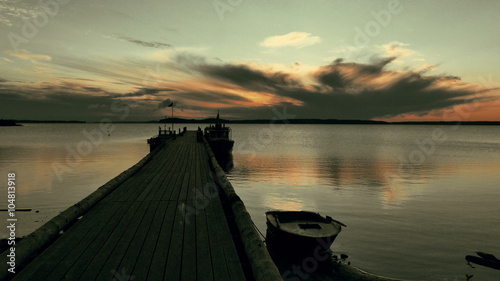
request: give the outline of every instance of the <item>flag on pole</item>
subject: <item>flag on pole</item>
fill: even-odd
[[[174,103],[173,101],[166,107],[172,107],[172,131],[174,131],[174,135],[175,137],[174,122],[174,118],[173,120],[174,114],[173,116],[174,110]]]

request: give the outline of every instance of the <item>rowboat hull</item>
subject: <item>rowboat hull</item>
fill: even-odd
[[[272,211],[266,212],[267,226],[266,241],[270,250],[297,255],[312,254],[316,254],[330,251],[331,246],[342,229],[341,223],[337,222],[329,217],[323,217],[317,213],[301,211]]]
[[[490,259],[479,257],[474,256],[470,255],[467,255],[466,258],[467,261],[480,265],[498,270],[500,270],[500,260],[496,259]]]

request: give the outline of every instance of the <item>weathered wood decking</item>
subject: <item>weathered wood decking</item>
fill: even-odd
[[[220,199],[214,195],[214,181],[210,175],[209,160],[204,143],[197,143],[194,132],[187,132],[185,136],[179,137],[164,147],[132,177],[129,178],[88,212],[49,247],[17,274],[13,280],[213,280],[247,280],[230,232]],[[197,212],[183,212],[183,208]]]

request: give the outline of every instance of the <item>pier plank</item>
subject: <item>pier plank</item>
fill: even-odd
[[[206,206],[205,208],[200,208],[196,217],[196,236],[197,258],[197,280],[208,281],[213,281],[212,258],[210,252],[209,232],[207,222]],[[203,198],[210,201],[210,197],[206,198],[204,192],[207,188],[207,184],[202,176],[202,175],[208,171],[203,170],[202,161],[208,161],[208,157],[201,147],[197,147],[197,158],[195,162],[196,166],[196,173],[195,182],[196,188],[188,199],[193,201],[195,203],[198,198]],[[209,205],[209,202],[205,203]]]
[[[214,279],[223,281],[230,280],[229,272],[227,266],[226,267],[227,262],[222,244],[222,239],[220,236],[217,225],[216,216],[212,207],[209,205],[205,210],[207,217],[207,225],[209,236],[209,240],[211,257],[218,258],[212,262],[213,271]]]
[[[101,234],[98,241],[104,241],[103,245],[97,249],[88,252],[88,254],[92,260],[79,280],[94,280],[103,268],[104,263],[109,259],[114,257],[110,254],[112,253],[124,234],[128,231],[129,225],[134,228],[134,224],[139,218],[137,217],[143,215],[139,212],[145,207],[139,202],[132,202],[129,209],[122,218],[119,224],[117,224],[115,228]],[[112,277],[112,273],[110,271],[108,275]],[[127,204],[125,201],[121,204]]]
[[[134,269],[137,263],[146,263],[147,265],[147,260],[143,260],[139,258],[141,251],[144,246],[144,244],[151,240],[156,240],[155,233],[155,225],[157,224],[152,223],[159,205],[160,201],[145,201],[150,203],[142,220],[135,234],[132,238],[127,249],[123,254],[122,260],[119,265],[114,268],[115,272],[120,272],[123,270],[126,274],[130,274]],[[112,263],[112,264],[109,268],[113,270],[112,266],[116,263]],[[113,260],[117,260],[118,257],[114,257]],[[146,275],[142,275],[142,277]]]
[[[165,201],[158,201],[158,207],[154,215],[153,221],[159,223],[152,223],[147,237],[139,253],[137,258],[136,263],[130,276],[139,276],[143,279],[147,279],[144,277],[149,275],[153,260],[154,255],[153,254],[156,247],[159,244],[160,238],[162,235],[162,222],[166,214],[169,202]]]
[[[171,238],[171,241],[167,258],[167,262],[165,268],[164,276],[161,278],[164,280],[181,280],[182,253],[183,247],[186,243],[191,243],[188,241],[184,241],[184,229],[183,216],[177,209],[174,216]]]
[[[208,228],[205,209],[196,217],[196,230],[197,264],[197,280],[211,281],[214,280],[213,276],[212,261],[209,238]]]
[[[168,204],[162,224],[161,233],[158,239],[154,252],[151,253],[152,257],[152,261],[149,269],[148,276],[147,280],[163,280],[165,273],[166,266],[168,255],[170,251],[170,246],[172,242],[172,236],[176,210],[177,210],[177,206],[176,202],[163,201]],[[178,243],[176,240],[174,243]]]
[[[105,216],[103,216],[92,222],[89,220],[79,220],[72,228],[78,235],[71,236],[64,234],[57,240],[51,246],[52,251],[36,258],[31,264],[31,265],[23,270],[22,276],[17,276],[16,280],[44,280],[55,269],[59,268],[59,263],[64,260],[67,260],[72,258],[76,261],[80,253],[86,249],[85,245],[89,245],[94,239],[94,234],[97,229],[101,229],[107,225],[109,225],[109,217]],[[74,254],[73,256],[69,256],[70,252]],[[120,209],[116,207],[117,213]],[[114,213],[110,213],[112,216]]]

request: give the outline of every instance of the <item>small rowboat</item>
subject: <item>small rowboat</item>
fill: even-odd
[[[266,239],[268,246],[281,252],[289,252],[299,254],[316,253],[329,251],[331,246],[345,224],[335,220],[328,216],[324,217],[317,213],[304,211],[266,211],[267,227],[267,234]]]
[[[232,153],[231,152],[234,145],[234,140],[231,139],[231,129],[223,123],[219,117],[219,112],[215,120],[215,125],[211,125],[205,128],[205,133],[204,135],[215,155]]]
[[[482,252],[475,252],[477,253],[479,257],[475,256],[469,255],[466,256],[466,260],[473,263],[487,267],[489,267],[495,269],[500,270],[500,259],[497,259],[494,255]]]

